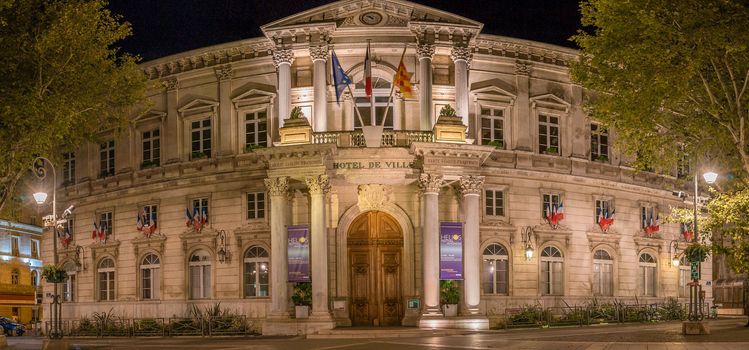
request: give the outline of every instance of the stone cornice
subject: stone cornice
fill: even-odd
[[[501,36],[485,34],[479,34],[472,44],[475,48],[473,53],[506,57],[561,66],[568,66],[578,59],[579,53],[577,50],[544,43]]]

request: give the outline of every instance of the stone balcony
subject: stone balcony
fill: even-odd
[[[384,130],[381,142],[381,147],[410,147],[413,142],[434,142],[433,131],[407,130]],[[338,148],[357,147],[366,147],[364,135],[362,131],[336,131],[332,132],[317,132],[313,133],[312,144],[335,144]]]

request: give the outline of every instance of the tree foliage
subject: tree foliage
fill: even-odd
[[[713,191],[713,197],[707,205],[708,214],[703,225],[706,231],[717,233],[713,238],[713,250],[726,255],[729,264],[737,273],[749,273],[749,189],[743,189],[720,193]]]
[[[0,0],[0,47],[3,53],[0,57],[0,159],[0,210],[12,193],[36,154],[58,159],[64,150],[72,150],[86,141],[95,140],[101,131],[121,128],[131,114],[135,113],[134,107],[145,101],[146,79],[136,64],[137,57],[121,53],[114,44],[131,34],[130,25],[106,9],[105,0]]]
[[[571,69],[572,77],[591,93],[587,106],[592,117],[615,129],[618,135],[618,144],[629,156],[637,156],[640,166],[648,164],[671,169],[679,156],[673,145],[682,144],[688,154],[706,156],[723,169],[733,171],[742,178],[749,178],[749,159],[747,133],[747,108],[749,104],[749,2],[738,0],[629,0],[586,0],[581,3],[582,23],[584,27],[573,39],[581,48],[580,60]]]

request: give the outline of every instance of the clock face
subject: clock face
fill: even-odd
[[[360,18],[361,22],[368,25],[374,25],[379,24],[382,20],[383,18],[381,14],[377,12],[368,12],[363,14],[362,14]]]

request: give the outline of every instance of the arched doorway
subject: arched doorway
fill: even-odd
[[[401,280],[403,236],[400,226],[396,220],[388,214],[377,211],[371,211],[362,214],[353,221],[348,232],[348,253],[351,300],[350,316],[353,326],[395,326],[400,325],[403,314],[401,291]]]

